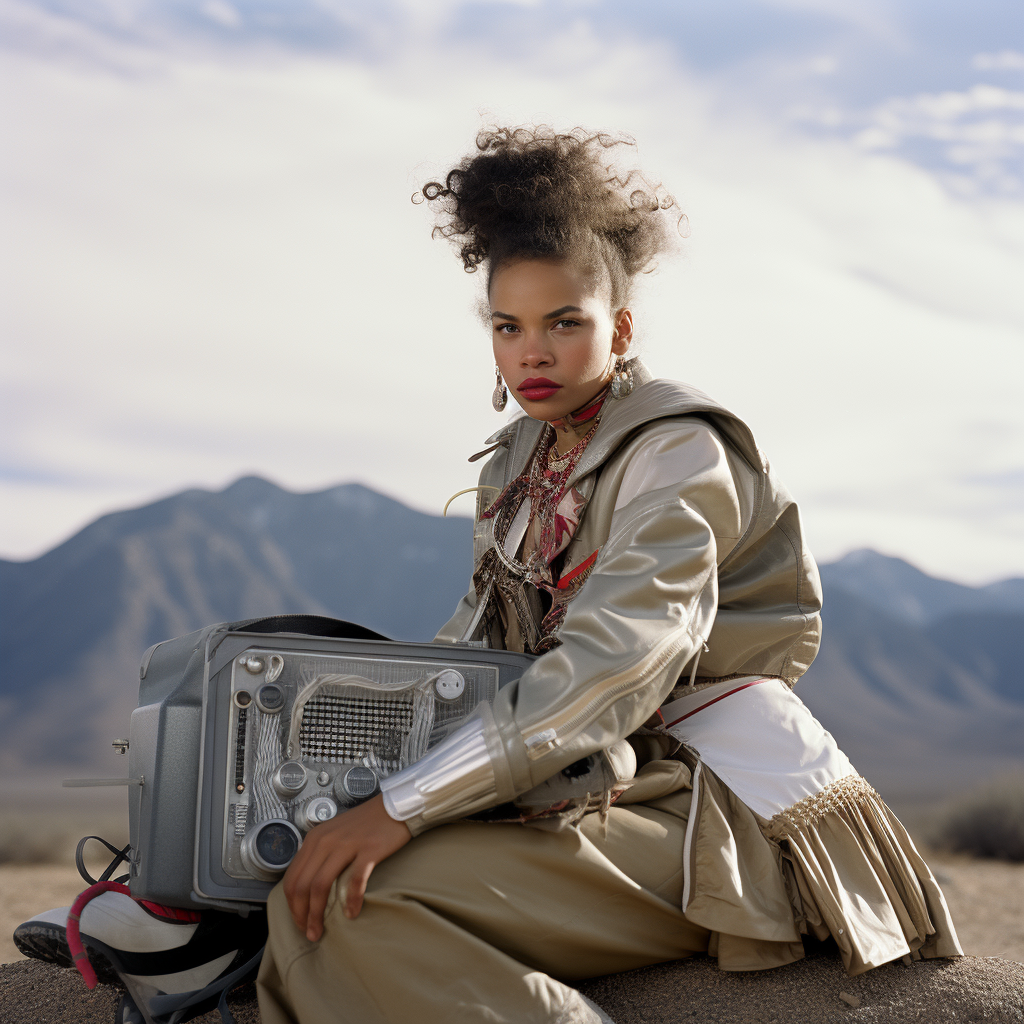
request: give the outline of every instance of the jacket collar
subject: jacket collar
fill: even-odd
[[[768,472],[767,461],[757,446],[750,428],[738,417],[701,390],[686,383],[664,379],[654,379],[638,359],[632,362],[635,389],[625,398],[609,402],[599,425],[568,482],[567,487],[597,469],[632,435],[648,423],[664,418],[682,416],[698,416],[707,420],[744,458],[757,473]]]
[[[742,420],[702,391],[686,383],[655,378],[639,359],[635,358],[628,363],[633,373],[634,387],[631,394],[621,399],[607,399],[598,427],[568,481],[567,487],[599,468],[625,440],[649,422],[668,417],[695,415],[703,417],[732,444],[757,472],[768,472],[768,463],[756,444],[752,432]],[[544,433],[547,424],[522,414],[488,438],[488,443],[507,442],[509,450],[506,480],[514,479],[524,471],[532,454]]]

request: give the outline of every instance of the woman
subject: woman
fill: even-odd
[[[485,268],[497,379],[493,403],[500,411],[510,391],[525,413],[491,438],[478,492],[473,585],[436,640],[487,644],[541,655],[526,674],[423,760],[384,781],[378,797],[313,830],[269,903],[270,939],[258,982],[265,1022],[591,1021],[599,1019],[566,982],[707,952],[726,970],[762,970],[802,957],[801,935],[833,936],[852,974],[904,955],[949,956],[960,952],[940,891],[900,825],[790,690],[817,652],[821,585],[803,541],[799,513],[741,420],[691,386],[653,378],[632,354],[631,284],[671,242],[676,204],[636,173],[621,179],[608,164],[614,141],[606,136],[519,129],[484,132],[473,155],[422,194],[443,211],[439,233],[456,241],[466,270]],[[538,816],[524,795],[592,754],[611,749],[617,771],[598,798],[557,805]],[[623,769],[625,739],[638,769]]]

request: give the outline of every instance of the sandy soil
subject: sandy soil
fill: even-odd
[[[928,853],[926,857],[945,895],[963,948],[970,956],[997,957],[1024,963],[1024,865],[945,854]]]
[[[927,858],[945,894],[965,952],[975,956],[1004,958],[1024,963],[1024,864],[1012,864],[930,853]],[[23,960],[10,938],[14,928],[37,912],[54,907],[69,905],[85,886],[74,867],[47,865],[0,865],[0,964]]]

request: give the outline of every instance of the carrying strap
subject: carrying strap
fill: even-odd
[[[77,868],[81,876],[90,886],[102,882],[110,881],[114,871],[121,862],[130,864],[130,844],[119,850],[112,844],[101,837],[93,835],[84,837],[77,845],[75,858]],[[86,843],[92,839],[99,842],[115,855],[98,879],[91,876],[84,863],[84,850]],[[124,874],[113,880],[118,883],[126,883],[129,879],[129,874]]]

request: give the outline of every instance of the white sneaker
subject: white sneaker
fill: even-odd
[[[81,942],[99,982],[125,986],[146,1024],[159,1024],[170,1015],[173,999],[206,991],[201,1008],[177,1019],[186,1020],[217,1005],[221,993],[215,983],[228,980],[259,955],[266,940],[266,914],[253,914],[248,918],[214,910],[188,911],[137,901],[125,892],[105,891],[95,896],[82,908],[79,925]],[[25,956],[64,967],[76,967],[67,939],[68,906],[41,913],[17,927],[13,942]],[[131,1008],[122,1001],[117,1024],[132,1022]],[[231,988],[242,979],[230,981]]]

